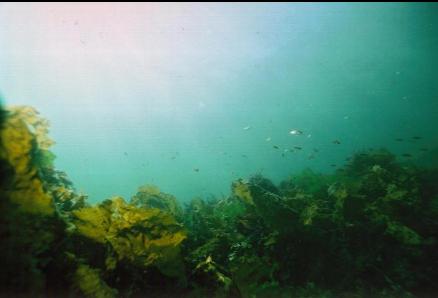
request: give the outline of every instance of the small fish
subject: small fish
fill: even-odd
[[[294,135],[301,135],[304,133],[300,130],[294,129],[290,131],[289,134]]]
[[[301,150],[302,150],[302,147],[298,146],[294,146],[294,149]]]
[[[348,157],[344,159],[347,161],[350,161],[351,159],[352,158]]]
[[[315,148],[312,150],[316,153],[320,152],[318,151],[320,150]]]
[[[404,140],[401,138],[396,138],[395,140],[399,142],[403,142]]]
[[[430,151],[426,148],[420,148],[420,151],[425,152]]]
[[[281,155],[284,159],[285,155],[283,152]]]
[[[310,160],[315,158],[315,155],[314,154],[310,154],[309,156],[308,154],[308,159]]]
[[[242,153],[241,157],[245,158],[249,157],[247,155],[243,154]]]
[[[412,139],[419,140],[423,138],[418,136],[413,136]]]
[[[409,158],[413,156],[412,155],[408,153],[401,154],[403,155],[401,156],[405,157]]]
[[[174,160],[176,159],[176,156],[172,156],[171,159]]]
[[[347,115],[343,117],[344,120],[348,120],[349,118],[349,116]]]
[[[243,128],[243,130],[247,130],[251,129],[251,126],[247,126]]]
[[[337,167],[337,165],[336,164],[332,164],[329,166],[333,167]]]
[[[279,149],[279,147],[275,145],[273,145],[274,150],[275,149]]]
[[[307,138],[311,138],[312,136],[313,135],[309,134],[308,133]]]
[[[271,137],[267,137],[265,140],[266,142],[270,142],[271,141]]]
[[[331,143],[337,144],[341,144],[342,143],[338,140],[335,140]]]
[[[199,168],[195,168],[193,169],[195,172],[199,172]]]
[[[282,151],[285,153],[289,152],[289,148],[288,150],[287,148]]]
[[[128,156],[128,153],[126,152],[123,153],[125,154],[123,155]]]

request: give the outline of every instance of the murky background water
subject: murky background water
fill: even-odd
[[[57,156],[56,167],[66,171],[79,189],[90,195],[90,202],[98,202],[115,194],[130,198],[139,185],[151,183],[185,201],[197,196],[228,194],[231,181],[259,172],[276,182],[307,167],[322,172],[330,172],[344,164],[345,158],[359,150],[386,147],[404,159],[437,165],[438,125],[438,6],[434,4],[391,3],[387,4],[260,4],[113,4],[99,5],[79,4],[0,4],[0,90],[6,104],[29,104],[35,106],[52,123],[51,134],[57,144],[52,148]],[[299,130],[303,134],[290,134],[291,130]]]

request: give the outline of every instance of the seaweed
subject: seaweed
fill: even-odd
[[[139,187],[138,191],[131,199],[130,203],[138,207],[143,208],[157,208],[171,214],[180,221],[182,220],[182,210],[177,201],[175,197],[169,194],[162,193],[157,186],[150,185],[146,185]]]
[[[182,207],[174,196],[161,192],[157,186],[147,185],[140,187],[129,203],[120,197],[110,198],[96,205],[88,204],[86,194],[79,194],[66,174],[55,167],[55,155],[50,151],[49,125],[34,108],[16,107],[7,111],[0,111],[0,176],[0,226],[2,266],[0,270],[0,294],[9,296],[136,297],[207,297],[432,297],[438,294],[436,279],[438,275],[438,170],[401,163],[386,149],[355,153],[343,170],[328,175],[307,170],[289,177],[277,185],[266,177],[256,175],[232,182],[230,194],[219,198],[195,198]]]

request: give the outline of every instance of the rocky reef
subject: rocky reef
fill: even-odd
[[[12,107],[0,112],[0,240],[0,296],[15,297],[436,297],[438,293],[436,278],[438,272],[438,169],[422,168],[397,161],[394,155],[383,149],[367,153],[357,152],[346,165],[332,174],[320,174],[307,170],[276,185],[266,177],[258,175],[233,182],[229,196],[206,200],[198,197],[182,207],[175,197],[151,185],[142,186],[129,202],[120,197],[110,198],[97,205],[89,205],[86,195],[78,193],[65,173],[54,167],[54,154],[50,151],[49,124],[33,107]]]

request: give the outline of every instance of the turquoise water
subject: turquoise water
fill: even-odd
[[[91,202],[98,202],[116,194],[129,199],[141,184],[154,184],[183,201],[198,197],[229,195],[231,182],[238,178],[260,173],[276,182],[305,168],[327,173],[344,164],[347,157],[360,150],[385,147],[404,159],[430,163],[438,144],[438,21],[436,4],[393,3],[388,4],[314,4],[152,4],[136,7],[101,6],[97,9],[85,6],[72,9],[67,5],[0,4],[0,90],[6,104],[26,104],[35,106],[51,123],[51,135],[57,143],[52,150],[57,155],[56,167],[65,170],[78,189],[89,195]],[[302,135],[290,135],[294,129],[302,131]]]

